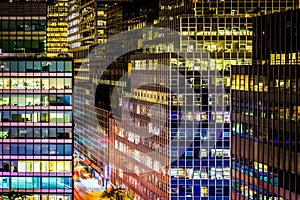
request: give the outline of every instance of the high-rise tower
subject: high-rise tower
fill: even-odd
[[[72,59],[46,58],[46,32],[47,6],[46,1],[38,0],[34,1],[0,1],[0,47],[1,51],[0,58],[0,145],[0,193],[26,193],[26,198],[35,199],[54,199],[71,200],[73,191],[72,169],[73,149],[72,95],[73,73]]]
[[[153,29],[143,33],[139,41],[126,40],[122,36],[114,38],[114,48],[107,49],[96,55],[105,55],[101,61],[96,62],[90,62],[91,66],[85,66],[82,78],[87,83],[76,88],[80,95],[75,104],[80,110],[79,117],[85,119],[85,111],[93,101],[83,101],[82,98],[93,98],[95,88],[97,88],[95,105],[102,109],[98,118],[103,121],[94,125],[100,125],[98,137],[105,137],[94,141],[91,137],[89,143],[78,143],[78,148],[92,144],[100,150],[102,156],[115,155],[106,159],[103,169],[107,169],[112,183],[118,186],[127,187],[140,199],[230,199],[230,116],[229,112],[230,100],[229,90],[230,82],[230,66],[236,64],[252,64],[252,17],[263,14],[285,10],[295,7],[295,1],[291,0],[265,1],[214,1],[162,0],[158,2],[159,15],[157,19],[153,21]],[[103,71],[92,68],[93,64],[100,65],[106,62],[105,58],[113,56],[115,52],[122,52],[122,48],[131,43],[140,50],[129,52],[122,64],[118,63],[124,56],[115,59],[113,63]],[[179,38],[175,42],[167,39],[165,34],[159,31],[159,27],[176,31]],[[118,24],[124,25],[122,8],[121,4],[114,4],[117,12],[112,14],[117,16],[116,20]],[[171,76],[159,67],[163,65],[177,72],[177,76]],[[118,79],[126,73],[135,78],[127,82]],[[96,130],[88,127],[87,131],[81,129],[78,135],[83,136]],[[132,23],[139,22],[135,16],[124,21]],[[175,49],[185,53],[186,58],[173,53]],[[127,119],[125,126],[121,126],[118,120]],[[125,31],[124,27],[111,25],[118,31],[112,33],[118,33],[120,27]],[[177,87],[181,88],[174,95],[171,91]],[[116,87],[118,92],[116,96],[111,95]],[[154,151],[152,158],[146,154],[150,151]],[[139,81],[144,84],[139,87],[135,87]],[[202,145],[206,140],[211,142],[206,146]],[[190,92],[184,91],[183,88],[192,88]],[[167,87],[162,87],[161,82],[166,83]],[[215,89],[213,93],[209,93],[208,89]],[[160,108],[165,109],[166,113],[161,113]],[[92,156],[91,152],[86,151],[85,154]],[[84,122],[80,121],[81,127],[85,126]],[[222,88],[224,93],[219,92],[218,88]],[[180,82],[179,77],[183,78],[184,82]],[[142,137],[148,133],[148,138]],[[210,124],[217,124],[213,128]],[[183,128],[177,125],[184,124]],[[196,52],[204,52],[197,54],[192,54]],[[157,120],[151,121],[152,117]]]
[[[1,11],[0,16],[1,26],[0,31],[0,48],[2,49],[2,53],[38,53],[42,54],[46,52],[46,26],[47,6],[45,1],[33,2],[6,2],[0,1],[0,7]]]
[[[254,30],[253,47],[253,66],[233,66],[231,71],[232,107],[232,131],[232,146],[231,150],[232,156],[232,199],[282,199],[295,200],[300,198],[299,176],[300,172],[299,168],[300,162],[299,136],[300,106],[299,97],[300,73],[299,69],[300,59],[300,42],[299,38],[300,26],[299,22],[300,10],[292,10],[259,17],[253,19]]]
[[[47,56],[56,56],[59,54],[66,54],[68,51],[68,1],[66,0],[56,0],[53,5],[48,5],[47,16]]]
[[[37,199],[50,199],[54,198],[68,200],[72,199],[73,186],[72,182],[72,157],[73,153],[72,140],[73,127],[72,118],[72,60],[68,60],[30,57],[8,57],[0,56],[1,71],[0,86],[0,155],[0,172],[1,176],[0,183],[0,192],[25,192],[30,198]]]

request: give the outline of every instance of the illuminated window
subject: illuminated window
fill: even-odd
[[[98,35],[104,35],[104,30],[98,30]]]
[[[208,187],[206,186],[201,186],[201,197],[208,197]]]
[[[97,15],[98,17],[102,17],[105,16],[105,12],[103,11],[97,11]]]
[[[200,153],[198,154],[200,154],[200,158],[207,158],[208,156],[208,150],[206,149],[201,149]]]
[[[231,87],[232,89],[236,89],[236,75],[232,75],[231,80]]]

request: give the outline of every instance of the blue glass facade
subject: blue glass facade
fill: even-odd
[[[120,98],[119,102],[121,118],[111,119],[109,135],[111,139],[109,163],[112,167],[112,182],[118,186],[129,187],[138,198],[146,199],[148,194],[152,200],[158,198],[167,199],[230,199],[230,130],[229,91],[224,85],[208,84],[209,83],[224,82],[218,70],[208,70],[188,68],[176,69],[172,63],[178,62],[179,58],[170,57],[166,54],[160,52],[156,54],[132,55],[131,60],[131,97],[124,91]],[[174,71],[170,72],[161,65],[156,68],[157,63],[167,63],[167,68],[172,65]],[[190,66],[193,61],[185,57],[185,66]],[[205,53],[195,53],[193,59],[202,57]],[[190,80],[203,80],[201,84]],[[161,83],[154,84],[155,77]],[[163,87],[166,82],[168,87]]]
[[[171,34],[169,39],[163,29],[147,29],[137,33],[137,37],[143,41],[143,53],[132,51],[110,64],[102,76],[98,74],[105,59],[109,60],[112,53],[103,55],[108,50],[113,52],[115,46],[127,46],[126,37],[116,41],[111,41],[106,45],[114,44],[112,48],[96,50],[91,53],[90,63],[82,65],[82,70],[77,74],[80,78],[76,87],[77,96],[75,100],[76,112],[76,136],[75,148],[95,165],[94,169],[101,173],[101,177],[107,177],[115,187],[126,187],[137,199],[230,199],[230,100],[227,78],[228,72],[220,71],[211,61],[207,52],[195,44],[193,40],[187,37],[171,38],[179,33]],[[123,64],[127,61],[128,73],[119,80],[110,80],[114,75],[118,77],[118,66]],[[195,48],[195,52],[186,53],[186,49],[189,44]],[[172,53],[166,52],[165,48],[169,48]],[[126,75],[130,75],[130,79],[126,79]],[[173,44],[167,44],[171,39]],[[93,105],[100,107],[93,109]]]

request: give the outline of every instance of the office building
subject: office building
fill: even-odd
[[[167,53],[160,52],[153,54],[132,55],[131,60],[132,69],[131,74],[133,79],[130,83],[133,88],[133,96],[129,97],[125,94],[121,98],[122,114],[120,122],[115,119],[110,119],[110,123],[115,124],[115,128],[109,131],[109,135],[114,143],[113,155],[121,156],[110,156],[110,164],[114,166],[112,173],[112,181],[118,185],[123,185],[130,188],[137,198],[146,199],[178,199],[187,197],[194,199],[213,197],[217,199],[229,199],[229,182],[230,176],[229,159],[230,155],[229,148],[229,111],[229,101],[223,103],[224,89],[221,76],[217,76],[215,70],[199,70],[196,66],[194,59],[208,54],[204,53],[194,54],[192,58],[180,58],[176,55],[171,56]],[[159,68],[159,63],[166,63],[168,67],[178,70],[170,75],[167,70]],[[219,88],[220,94],[214,93],[208,93],[208,87],[215,89]],[[178,74],[183,77],[178,80]],[[142,84],[139,88],[133,86]],[[208,139],[211,143],[205,144]],[[214,82],[220,84],[207,84]],[[155,78],[159,81],[155,84]],[[164,83],[168,86],[163,88]]]
[[[65,54],[68,52],[68,1],[66,0],[56,0],[53,5],[48,5],[47,18],[47,56],[50,57]]]
[[[46,1],[36,1],[16,2],[0,1],[0,7],[1,11],[0,16],[1,26],[0,31],[0,46],[3,54],[10,53],[39,53],[41,54],[46,52],[46,26],[47,6]]]
[[[69,1],[68,34],[69,52],[73,54],[75,66],[75,76],[76,78],[77,71],[82,63],[88,62],[87,57],[90,51],[96,46],[101,43],[105,43],[108,37],[109,36],[118,32],[123,31],[124,24],[118,24],[120,27],[116,26],[121,15],[122,19],[125,15],[120,14],[124,11],[125,12],[124,8],[121,8],[119,2],[134,2],[131,0],[73,0]],[[129,17],[137,14],[144,11],[137,10],[138,6],[134,6],[137,8],[132,10],[132,8],[127,7],[131,11],[126,11],[128,15],[125,19],[132,19]],[[145,24],[142,16],[141,19],[137,19],[141,22],[137,23],[141,28],[141,24]],[[113,15],[115,17],[108,18],[108,12]],[[107,22],[110,21],[110,28],[107,27]],[[127,22],[130,24],[135,24],[135,22]],[[145,4],[149,6],[149,2]],[[112,11],[117,11],[113,14]],[[145,19],[149,16],[144,16]],[[152,15],[154,12],[152,10]],[[110,8],[110,11],[107,9]],[[127,28],[127,25],[124,26]],[[136,3],[139,1],[135,1]]]
[[[0,47],[1,51],[0,58],[0,128],[0,174],[0,192],[17,192],[25,193],[27,198],[36,200],[45,199],[51,199],[72,200],[73,192],[72,170],[73,150],[72,93],[73,78],[72,59],[44,58],[46,50],[47,1],[38,0],[34,1],[23,1],[0,1],[1,12],[0,17]]]
[[[300,186],[299,181],[300,167],[299,131],[300,110],[299,93],[300,73],[299,69],[300,59],[300,40],[299,42],[300,23],[299,19],[300,15],[300,10],[292,10],[259,17],[253,19],[253,66],[232,66],[231,71],[232,106],[231,125],[232,137],[231,135],[232,171],[232,199],[282,199],[293,200],[300,199]]]
[[[229,199],[229,177],[230,173],[229,162],[229,125],[227,120],[226,124],[217,131],[221,134],[228,134],[221,138],[214,138],[211,134],[208,124],[208,118],[212,119],[209,123],[214,123],[218,119],[218,124],[224,124],[225,115],[229,113],[213,111],[207,104],[208,97],[220,105],[224,96],[208,96],[207,92],[201,97],[200,92],[206,90],[204,85],[206,81],[223,83],[222,77],[217,80],[215,76],[202,81],[200,73],[196,71],[201,69],[192,67],[197,65],[194,60],[180,61],[178,57],[163,55],[167,50],[163,48],[164,38],[157,32],[151,32],[148,36],[140,36],[144,44],[151,43],[152,38],[161,41],[161,49],[157,49],[151,46],[143,46],[142,57],[131,55],[137,52],[126,55],[123,73],[115,73],[120,67],[117,58],[118,68],[113,68],[109,66],[100,79],[89,79],[94,76],[94,68],[90,68],[91,75],[84,73],[82,80],[90,80],[84,84],[80,84],[76,90],[82,94],[75,101],[78,118],[76,122],[77,136],[75,143],[76,148],[90,161],[99,167],[100,179],[109,179],[113,185],[129,188],[130,192],[140,199],[160,199],[180,198],[187,196],[195,198],[214,196],[220,199]],[[155,85],[143,88],[144,93],[149,93],[147,98],[143,98],[140,91],[131,91],[118,79],[130,69],[135,72],[135,76],[147,82],[151,82],[151,74],[160,73],[154,66],[159,63],[169,63],[169,66],[190,66],[182,69],[175,68],[183,73],[189,73],[183,77],[191,83],[188,87],[197,87],[198,102],[195,107],[199,110],[200,105],[208,107],[201,112],[189,113],[183,108],[182,113],[192,119],[195,113],[197,120],[194,134],[191,120],[185,119],[189,125],[184,128],[176,128],[176,116],[180,114],[176,105],[183,107],[187,105],[186,97],[194,92],[185,93],[181,91],[178,97],[171,95],[170,90]],[[153,102],[166,107],[168,116],[173,115],[174,119],[168,121],[166,125],[161,129],[147,120],[147,113]],[[132,103],[132,115],[139,115],[133,118],[133,122],[128,122],[132,127],[130,132],[127,127],[119,127],[117,120],[131,118],[126,116],[128,101],[125,94],[129,92],[139,94],[132,97],[133,101],[140,101]],[[84,115],[85,110],[91,109],[94,89],[97,89],[95,104],[99,107],[98,112],[99,124],[98,120],[93,126],[85,126],[91,122],[94,111],[89,111],[89,116]],[[188,140],[192,145],[185,154],[185,146],[169,145],[172,132],[172,139],[180,134],[180,144],[185,143],[184,136],[185,132],[189,132]],[[216,143],[219,139],[218,146],[208,147],[202,151],[200,147],[201,141],[207,138]],[[145,151],[157,149],[161,149],[153,153],[164,160],[161,164],[159,159],[146,158]],[[138,130],[142,127],[146,128],[150,135],[156,135],[152,138],[140,138]],[[165,73],[160,75],[156,78],[169,84],[171,78]],[[116,102],[111,99],[113,90],[117,90],[121,100]],[[120,46],[126,43],[119,37],[120,41],[110,41]],[[168,146],[173,148],[173,155],[167,150]],[[162,102],[151,99],[159,97],[163,99]],[[162,118],[157,122],[163,124],[166,119]],[[144,169],[152,170],[148,173],[143,173]],[[124,108],[119,112],[120,102]],[[176,154],[180,147],[182,155]],[[136,169],[131,173],[126,173],[130,169]],[[227,95],[226,105],[230,104]],[[109,48],[110,52],[119,50]],[[88,95],[88,101],[82,101],[83,96],[86,100]],[[117,156],[107,157],[111,155],[122,155],[121,157]],[[97,129],[97,134],[91,135]],[[188,184],[182,184],[185,179]],[[188,165],[183,164],[187,159]],[[96,85],[89,85],[92,81]],[[199,159],[203,157],[203,164]],[[136,83],[130,82],[127,86]],[[225,106],[224,111],[230,108]],[[214,190],[217,184],[218,191]],[[112,111],[113,117],[108,113]],[[147,77],[141,76],[148,73]],[[96,63],[90,62],[90,66]],[[189,109],[194,107],[192,103]],[[88,139],[82,142],[82,138]],[[182,156],[179,160],[175,158]],[[195,86],[192,80],[195,79]],[[139,160],[134,161],[133,157]],[[147,69],[145,65],[150,65]],[[214,70],[210,70],[213,75]],[[225,142],[220,141],[225,138]],[[222,193],[222,188],[226,189]],[[192,142],[193,138],[197,141]]]
[[[178,199],[185,197],[196,198],[206,198],[229,199],[229,179],[230,175],[229,162],[230,155],[229,150],[229,127],[227,123],[229,119],[229,94],[224,93],[222,97],[211,96],[202,90],[197,91],[201,95],[202,105],[202,113],[197,113],[207,120],[200,120],[199,124],[200,129],[195,128],[194,136],[186,136],[185,141],[194,140],[192,147],[187,148],[184,144],[180,143],[176,146],[169,145],[175,149],[169,153],[170,158],[164,154],[166,161],[171,163],[167,170],[160,169],[162,163],[157,160],[149,160],[143,153],[150,149],[161,149],[171,137],[163,136],[162,132],[169,132],[174,137],[178,134],[188,134],[188,129],[159,129],[153,124],[145,119],[151,115],[148,109],[153,102],[157,103],[161,97],[170,95],[164,89],[153,85],[134,91],[134,97],[122,99],[122,113],[130,112],[130,116],[122,116],[132,120],[127,130],[118,127],[110,133],[116,146],[116,154],[123,153],[131,156],[124,156],[123,161],[111,160],[117,163],[116,170],[112,172],[113,182],[129,187],[135,194],[143,199],[149,198]],[[207,2],[195,2],[191,3],[187,1],[160,1],[160,13],[158,21],[153,26],[169,28],[180,32],[182,36],[187,36],[196,40],[195,44],[188,40],[183,39],[179,41],[181,51],[191,52],[204,50],[208,52],[212,65],[201,65],[201,69],[210,71],[217,69],[222,76],[209,78],[209,83],[224,84],[225,88],[230,86],[228,70],[231,64],[251,64],[252,54],[252,24],[251,17],[280,10],[294,8],[294,1],[287,1],[277,2],[278,9],[268,5],[257,11],[261,3],[257,1],[245,6],[243,2],[235,4],[227,1],[222,3]],[[146,41],[161,37],[158,33],[154,32],[143,37],[144,54],[131,56],[130,67],[141,82],[147,79],[153,73],[150,68],[158,63],[168,63],[172,66],[186,66],[190,74],[184,76],[188,80],[194,79],[196,87],[205,88],[205,82],[201,76],[194,73],[194,61],[190,60],[181,61],[178,57],[166,57],[162,53],[172,51],[175,45],[168,44],[163,39],[160,44]],[[217,133],[217,129],[210,128],[206,125],[213,122],[225,124],[219,129],[221,133],[219,138],[209,138],[215,140],[214,145],[206,149],[197,143],[197,140],[201,141],[209,136],[211,132]],[[162,136],[154,139],[144,140],[138,135],[142,126],[150,132],[155,133]],[[219,113],[215,112],[206,104],[210,104],[213,99],[217,102],[223,99],[224,111]],[[170,97],[171,100],[165,102],[168,106],[169,102],[180,101],[179,105],[185,105],[186,92],[179,97]],[[186,155],[179,158],[177,163],[173,158],[178,154],[180,148],[186,148]],[[150,175],[140,172],[153,164],[156,171]],[[126,174],[127,168],[134,168],[137,174]],[[170,107],[168,111],[172,113],[176,112]],[[136,158],[133,162],[129,162],[130,158]],[[290,5],[283,8],[282,5]],[[166,80],[168,75],[164,74]],[[132,127],[138,129],[133,131]],[[181,142],[185,140],[181,138]]]
[[[138,29],[147,26],[152,26],[156,20],[157,22],[158,16],[158,1],[152,1],[148,0],[144,1],[130,0],[126,0],[128,1],[123,1],[117,2],[109,6],[107,10],[107,33],[108,37],[109,37],[122,32],[127,31]]]
[[[103,0],[73,0],[69,1],[68,32],[69,52],[73,54],[74,61],[75,67],[75,78],[78,69],[82,63],[87,61],[86,58],[88,54],[93,46],[105,42],[107,37],[106,32],[107,28],[106,24],[107,16],[107,6],[115,1]]]
[[[73,147],[72,96],[72,60],[68,59],[33,58],[31,57],[11,57],[1,56],[0,61],[1,66],[0,77],[0,169],[0,192],[24,192],[28,194],[28,198],[36,200],[45,199],[54,199],[71,200],[73,191],[72,171]]]
[[[75,95],[75,119],[78,119],[75,125],[75,135],[74,146],[83,159],[91,162],[92,174],[96,177],[102,179],[103,187],[106,187],[107,170],[109,165],[108,158],[108,148],[106,143],[108,136],[108,116],[112,109],[119,106],[116,102],[112,105],[110,100],[113,90],[119,90],[121,95],[124,84],[123,81],[118,81],[128,70],[128,64],[131,53],[121,56],[108,66],[108,70],[103,75],[101,79],[90,79],[86,74],[82,74],[76,78],[81,83],[75,87],[75,93],[83,95],[83,92],[86,99],[90,99],[90,101],[82,101],[82,96]],[[138,1],[127,1],[129,2],[115,3],[112,6],[107,8],[107,23],[105,23],[109,30],[107,34],[111,36],[124,30],[136,29],[153,23],[155,13],[158,13],[158,2],[148,1],[142,3]],[[105,63],[105,58],[101,60],[92,56],[93,57],[88,58],[89,62],[83,62],[82,67],[87,70],[97,68],[100,63]],[[108,55],[113,55],[118,52],[119,48],[110,48]],[[88,110],[93,111],[87,116],[83,114]],[[90,48],[97,48],[97,44],[89,47]],[[95,99],[95,93],[90,91],[97,91],[96,100]],[[118,45],[118,39],[116,39],[115,44]],[[94,70],[89,72],[94,75]],[[151,9],[148,16],[147,11]],[[114,116],[118,115],[115,111]],[[130,17],[133,17],[137,20],[134,20]],[[114,22],[119,19],[118,23]],[[127,9],[133,7],[135,9]],[[90,127],[86,125],[90,123]]]
[[[74,76],[75,80],[80,82],[79,88],[74,87],[74,93],[76,94],[84,92],[87,97],[95,95],[88,92],[94,87],[90,85],[89,78],[82,76],[77,76],[78,71],[81,66],[88,68],[89,66],[88,59],[87,57],[91,49],[97,45],[106,41],[106,32],[107,28],[106,24],[107,10],[108,3],[112,3],[115,1],[97,0],[73,0],[68,2],[69,4],[68,27],[68,35],[69,53],[73,53],[74,63]],[[103,163],[107,163],[107,150],[104,145],[99,144],[102,138],[106,138],[107,130],[107,125],[106,120],[108,113],[105,109],[99,116],[103,122],[101,128],[97,121],[99,119],[95,116],[96,112],[92,112],[89,114],[84,116],[81,114],[88,110],[93,111],[95,108],[95,104],[93,104],[88,101],[83,102],[82,98],[75,95],[74,98],[74,116],[75,120],[79,118],[79,119],[75,125],[74,138],[74,145],[76,153],[85,161],[89,163],[91,168],[89,169],[92,173],[94,177],[100,178],[100,172],[104,177],[104,167]],[[105,178],[103,182],[103,187],[105,187]],[[94,173],[91,169],[94,168]],[[86,125],[91,125],[87,127]]]
[[[84,147],[94,145],[98,153],[96,158],[91,159],[94,150],[86,150],[86,157],[101,168],[104,179],[110,178],[113,185],[127,188],[138,199],[230,199],[230,164],[229,95],[230,77],[229,70],[231,65],[252,63],[252,17],[263,14],[294,8],[296,4],[294,0],[274,1],[254,1],[250,3],[243,1],[186,1],[160,0],[159,5],[159,17],[153,20],[153,27],[167,28],[179,32],[180,39],[175,42],[165,40],[164,35],[154,30],[144,34],[139,41],[130,41],[132,46],[137,46],[141,50],[128,52],[122,64],[117,63],[120,57],[104,71],[100,78],[98,74],[103,72],[93,67],[93,61],[83,68],[89,75],[83,71],[81,80],[85,80],[85,84],[81,84],[76,90],[80,95],[75,103],[78,108],[78,122],[81,126],[78,133],[79,138],[98,129],[98,136],[89,138],[89,142],[74,143],[83,151]],[[96,121],[94,126],[85,130],[86,122],[91,122],[89,115],[83,113],[95,105],[102,110],[98,116],[100,123]],[[179,80],[172,80],[168,73],[163,73],[157,66],[162,64],[171,67],[183,77],[185,86],[181,85]],[[116,43],[114,48],[107,49],[104,59],[130,44],[122,40],[127,38],[117,37],[119,41],[108,41]],[[154,108],[152,116],[150,109],[153,104],[158,104],[166,110],[166,114],[158,118],[155,123],[148,120],[160,111]],[[119,13],[123,14],[122,6],[115,4],[116,12],[111,13],[116,15],[115,22],[110,22],[125,25]],[[115,26],[115,31],[110,36],[125,30],[138,29],[139,25],[133,26]],[[174,96],[170,91],[177,86],[193,88],[190,92],[179,90]],[[224,93],[218,94],[209,94],[206,88],[217,88],[221,87]],[[188,52],[184,58],[171,54],[175,49],[178,44],[180,52]],[[135,75],[135,79],[127,82],[117,79],[126,74]],[[160,85],[154,85],[158,80],[164,81],[168,87],[164,88]],[[207,140],[211,141],[213,145],[202,147],[202,142]],[[154,150],[154,158],[148,158],[146,153]],[[128,119],[124,128],[118,121],[123,119]],[[146,133],[154,136],[144,139],[140,133]],[[138,84],[138,80],[146,85],[140,88],[134,88]],[[202,52],[191,59],[189,53]],[[180,120],[186,127],[177,127]],[[215,110],[215,104],[224,106],[217,107],[222,110]],[[112,153],[121,157],[107,157]],[[103,156],[106,164],[99,164]],[[113,96],[113,90],[118,90],[117,96]],[[210,128],[209,124],[218,124]],[[97,64],[106,63],[99,60]],[[155,73],[157,80],[152,78]],[[196,98],[191,100],[189,96]],[[173,143],[174,137],[177,143]],[[213,136],[217,133],[218,137]]]

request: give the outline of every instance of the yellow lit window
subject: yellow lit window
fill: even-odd
[[[207,197],[208,195],[208,187],[206,186],[201,186],[201,197]]]
[[[280,64],[280,54],[276,54],[276,59],[275,64]]]
[[[244,75],[240,75],[240,90],[244,90],[245,89],[244,86]]]
[[[281,64],[285,64],[285,54],[281,54]]]
[[[106,26],[106,21],[102,20],[98,20],[97,23],[98,26]]]
[[[300,106],[294,106],[293,109],[293,113],[292,120],[296,121],[300,121]]]
[[[98,34],[101,35],[103,35],[104,34],[104,30],[98,30]]]
[[[231,86],[232,89],[236,89],[236,84],[235,86],[236,82],[236,76],[234,75],[232,75]]]
[[[105,15],[104,11],[98,11],[97,14],[99,17],[104,16],[105,16]]]
[[[236,85],[235,83],[236,88],[234,88],[239,90],[240,88],[240,75],[236,75]]]
[[[249,91],[249,76],[247,75],[245,75],[245,81],[244,79],[245,83],[244,84],[246,92],[247,91]]]

